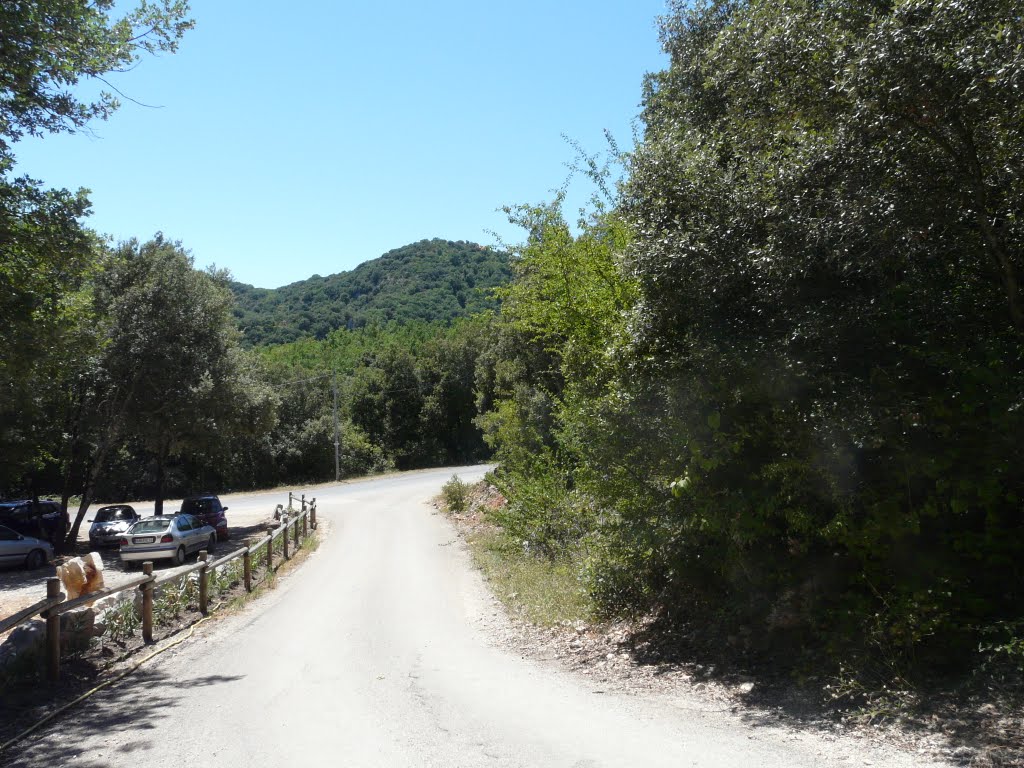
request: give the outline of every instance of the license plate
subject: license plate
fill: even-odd
[[[147,544],[154,543],[156,537],[133,537],[133,543],[138,544]]]

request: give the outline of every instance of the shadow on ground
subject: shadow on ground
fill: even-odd
[[[715,642],[691,629],[668,628],[655,622],[644,626],[619,643],[620,650],[629,653],[637,664],[653,669],[656,674],[684,670],[694,683],[720,683],[730,689],[737,704],[732,710],[751,726],[796,726],[829,734],[850,730],[898,743],[922,754],[930,753],[969,768],[1004,768],[1024,766],[1024,682],[1019,672],[1009,671],[1001,677],[989,671],[977,679],[937,680],[900,689],[893,685],[892,670],[880,670],[874,685],[849,681],[843,696],[837,695],[837,673],[806,671],[800,679],[792,672],[780,672],[776,666],[743,654],[727,641]],[[770,657],[777,658],[785,649],[774,648]]]
[[[177,738],[181,733],[170,724],[188,722],[188,718],[174,708],[197,689],[230,684],[242,678],[238,676],[211,675],[190,678],[170,677],[162,671],[141,669],[92,696],[61,717],[0,753],[0,765],[25,767],[62,764],[72,757],[77,757],[75,765],[85,768],[100,768],[107,765],[109,753],[137,754],[143,765],[159,731],[161,738]],[[94,748],[82,747],[98,735],[104,736],[104,743]],[[46,715],[46,710],[40,706],[31,712],[33,722]],[[30,725],[29,718],[22,718],[21,729]]]

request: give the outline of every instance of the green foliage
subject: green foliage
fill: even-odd
[[[111,641],[123,643],[130,639],[141,626],[141,616],[137,610],[134,601],[129,599],[119,601],[115,607],[108,610],[105,615],[106,632],[105,637]]]
[[[90,209],[84,193],[72,194],[65,191],[47,191],[29,179],[6,180],[7,163],[0,158],[0,350],[0,451],[5,459],[0,465],[0,492],[23,489],[25,476],[38,471],[59,452],[60,425],[49,416],[61,410],[67,391],[95,345],[87,280],[99,260],[99,249],[92,236],[78,222]]]
[[[468,484],[463,482],[456,474],[453,474],[451,479],[442,487],[442,498],[446,509],[450,512],[458,514],[465,513],[468,509],[471,488]]]
[[[1018,9],[1010,2],[967,4],[943,0],[825,3],[795,2],[674,3],[661,28],[671,67],[647,78],[643,140],[630,158],[618,199],[571,235],[554,206],[517,209],[529,239],[512,257],[517,279],[503,292],[504,334],[526,342],[481,369],[494,390],[493,408],[480,421],[503,463],[497,477],[511,501],[502,523],[525,540],[560,552],[584,545],[586,581],[605,612],[653,611],[670,620],[696,619],[732,632],[742,626],[753,650],[780,644],[845,653],[860,645],[895,666],[964,663],[987,625],[1020,621],[1024,584],[1022,549],[1024,325],[1018,282],[1024,250],[1024,102],[1012,95],[1024,76]]]
[[[115,14],[112,1],[68,2],[44,1],[3,4],[0,10],[3,44],[0,48],[0,348],[0,452],[5,456],[0,472],[0,493],[36,491],[41,487],[63,485],[65,499],[76,479],[70,467],[79,464],[84,440],[79,433],[83,403],[79,392],[90,385],[102,341],[102,318],[94,313],[91,294],[93,272],[105,258],[97,239],[81,225],[90,208],[85,191],[44,190],[40,183],[26,177],[12,179],[13,146],[22,136],[79,131],[94,119],[106,119],[119,105],[112,95],[103,91],[92,101],[83,100],[77,87],[85,81],[102,80],[107,73],[132,69],[144,54],[174,51],[182,34],[192,26],[186,1],[168,0],[123,5]]]
[[[120,105],[115,97],[104,90],[93,102],[81,101],[73,91],[82,79],[102,79],[106,73],[131,70],[145,53],[174,52],[182,35],[194,25],[188,17],[188,3],[181,0],[158,0],[120,9],[117,17],[111,14],[113,0],[68,3],[58,0],[36,0],[32,2],[4,3],[0,9],[0,29],[4,30],[5,43],[0,52],[0,154],[6,154],[7,142],[24,136],[77,131],[93,119],[105,119]]]
[[[477,363],[486,348],[492,320],[485,316],[446,324],[415,323],[332,332],[325,340],[305,339],[259,350],[271,384],[280,397],[277,425],[257,442],[249,441],[236,447],[246,458],[230,482],[244,484],[325,480],[334,476],[334,388],[336,383],[341,472],[344,477],[393,469],[480,461],[487,453],[479,428],[474,424]]]
[[[809,627],[848,615],[883,616],[884,631],[863,627],[877,644],[902,655],[965,647],[969,625],[1012,611],[1024,580],[1012,554],[1022,543],[1019,509],[1021,328],[1015,278],[1021,250],[1021,166],[1005,152],[1024,138],[1019,102],[1000,97],[1023,66],[1016,42],[1007,44],[1010,4],[990,3],[984,9],[943,2],[904,2],[885,12],[870,4],[719,4],[674,12],[664,29],[674,66],[651,78],[644,110],[649,133],[633,159],[621,209],[638,233],[630,252],[643,297],[625,357],[635,361],[631,383],[654,426],[644,475],[663,478],[664,490],[650,495],[679,533],[656,572],[659,600],[699,585],[709,600],[738,592],[753,598],[739,608],[744,620]],[[802,594],[800,607],[788,605],[793,589]],[[716,551],[714,569],[697,560]]]
[[[198,584],[192,576],[188,575],[178,580],[163,585],[158,594],[154,597],[153,608],[154,622],[159,625],[168,624],[172,622],[191,606],[196,606],[198,599]]]
[[[1008,670],[1006,676],[1018,683],[1024,676],[1024,621],[998,622],[983,628],[978,650],[990,671],[997,672]]]
[[[107,258],[92,282],[92,296],[101,344],[91,363],[91,376],[81,381],[69,405],[74,430],[66,478],[75,470],[75,462],[82,464],[84,494],[68,540],[73,542],[99,478],[117,444],[122,458],[152,470],[147,483],[155,494],[157,511],[161,508],[170,463],[177,461],[225,461],[225,443],[233,437],[251,437],[271,429],[276,399],[262,379],[258,361],[240,350],[230,313],[231,299],[224,274],[197,271],[182,246],[158,235],[151,242],[125,242]],[[132,440],[121,442],[126,433]]]
[[[490,289],[509,281],[507,256],[489,248],[461,241],[454,242],[435,239],[422,241],[393,250],[350,271],[324,277],[316,276],[278,289],[262,289],[232,282],[237,301],[235,313],[247,342],[254,345],[281,344],[309,336],[324,340],[332,331],[395,323],[449,321],[497,307]]]
[[[210,594],[213,596],[219,595],[240,583],[243,577],[243,565],[241,559],[236,559],[226,564],[213,570],[210,575]]]

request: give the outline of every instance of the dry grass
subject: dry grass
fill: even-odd
[[[494,593],[512,613],[538,626],[547,627],[591,621],[592,605],[577,577],[574,564],[564,560],[553,560],[524,551],[518,542],[511,540],[502,529],[493,523],[490,513],[504,504],[504,500],[494,487],[484,483],[464,487],[467,498],[460,500],[459,509],[450,509],[448,503],[450,494],[444,493],[435,500],[436,504],[447,513],[465,537],[475,564],[479,567]]]

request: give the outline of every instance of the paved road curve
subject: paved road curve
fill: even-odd
[[[494,607],[449,524],[425,503],[453,472],[447,469],[317,489],[319,513],[332,527],[317,553],[278,588],[242,614],[206,624],[193,639],[160,656],[126,680],[102,692],[54,726],[23,744],[13,764],[21,766],[157,766],[214,765],[232,768],[267,766],[395,767],[486,766],[632,767],[861,765],[868,760],[836,752],[836,744],[754,728],[724,714],[686,712],[659,699],[601,693],[581,679],[543,663],[524,660],[487,640]],[[873,765],[924,765],[897,757],[869,756]],[[458,470],[465,480],[481,476],[481,468]]]

